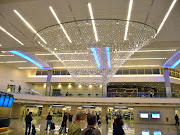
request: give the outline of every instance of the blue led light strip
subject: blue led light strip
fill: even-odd
[[[17,51],[11,50],[13,51],[8,51],[19,56],[31,62],[36,65],[40,68],[43,69],[43,66],[42,66],[37,62],[31,58],[25,55],[24,54]]]
[[[108,68],[111,68],[110,60],[110,56],[109,47],[106,47],[106,56],[107,58]]]
[[[97,53],[95,48],[91,48],[91,52],[92,51],[97,64],[98,68],[100,68],[100,63],[98,58]]]
[[[167,67],[166,64],[170,61],[177,55],[180,53],[180,51],[179,51],[171,57],[162,67]],[[175,68],[179,63],[180,65],[180,59],[174,63],[171,67],[171,68]]]

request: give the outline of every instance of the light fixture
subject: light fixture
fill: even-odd
[[[44,83],[43,87],[46,87],[46,83]]]
[[[79,83],[78,88],[82,88],[82,85],[80,84]]]
[[[13,56],[15,55],[0,55],[0,57],[4,57]]]
[[[18,69],[37,69],[37,67],[18,67]]]
[[[158,65],[129,65],[125,66],[116,66],[120,68],[121,67],[161,67]]]
[[[97,43],[98,41],[97,30],[96,29],[95,22],[92,9],[91,3],[88,3],[88,7],[91,19],[93,27],[94,34],[96,41]]]
[[[57,86],[60,88],[63,86],[60,84]]]
[[[94,86],[90,85],[89,84],[89,88],[92,88]]]
[[[167,59],[165,58],[130,58],[128,59],[126,60],[154,60]],[[113,59],[116,60],[125,60],[123,59]]]
[[[28,61],[7,61],[4,63],[26,63]]]
[[[47,43],[37,32],[29,23],[25,20],[17,10],[13,10],[20,19],[33,31],[46,45]]]
[[[69,41],[71,44],[72,42],[69,36],[61,23],[56,14],[54,10],[50,5],[49,7],[50,11],[51,11],[55,18],[58,23],[63,31],[65,35]]]
[[[130,19],[131,15],[132,8],[133,2],[133,0],[130,0],[129,2],[129,6],[127,18],[126,26],[125,31],[124,40],[127,40],[127,36],[129,24]]]
[[[31,62],[40,68],[43,69],[43,66],[41,65],[37,62],[28,56],[27,56],[24,54],[20,52],[13,50],[12,51],[8,51],[19,56]]]
[[[107,61],[108,65],[107,63],[109,69],[110,67],[111,69],[110,56],[110,52],[109,47],[106,47],[106,53]]]
[[[176,3],[177,0],[173,0],[173,1],[165,16],[158,29],[157,32],[154,37],[155,38],[162,28],[169,15],[173,8]]]
[[[24,45],[24,44],[12,35],[3,28],[0,26],[0,29],[8,35],[19,43],[19,44]]]
[[[68,88],[71,88],[72,87],[70,83],[68,86]]]
[[[179,55],[180,57],[180,51],[177,52],[177,53],[173,55],[170,59],[166,61],[162,67],[165,68],[170,67],[171,68],[175,68],[180,62]],[[173,64],[171,64],[171,60],[172,61],[177,61],[175,63],[173,62]],[[177,58],[176,59],[176,57],[177,57]]]
[[[96,48],[91,48],[91,50],[93,53],[96,63],[98,67],[99,68],[100,68],[100,64],[97,52],[96,53]]]
[[[2,46],[0,43],[0,48]]]
[[[116,51],[120,53],[127,52],[134,52],[138,53],[143,52],[163,52],[172,51],[176,51],[176,49],[170,49],[166,50],[145,50],[131,51]]]

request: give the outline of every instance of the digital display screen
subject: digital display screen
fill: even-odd
[[[153,135],[162,135],[160,131],[155,131],[154,130]]]
[[[140,113],[140,118],[148,118],[148,113]]]
[[[151,114],[152,118],[159,119],[160,118],[160,114],[155,114],[153,113]]]
[[[5,97],[3,96],[1,96],[0,99],[0,107],[3,106],[4,101]]]
[[[5,97],[4,104],[3,102],[3,107],[7,107],[9,101],[9,97]]]
[[[12,97],[10,97],[8,105],[8,107],[12,107],[13,102],[14,98]]]
[[[149,131],[142,131],[142,135],[150,135]]]

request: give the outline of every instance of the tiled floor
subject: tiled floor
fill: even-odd
[[[124,127],[123,127],[126,134],[127,135],[180,135],[180,129],[178,126],[170,125],[161,125],[143,124],[135,124],[133,123],[135,122],[127,120],[129,121],[123,121],[125,122]],[[59,134],[58,130],[60,127],[61,121],[60,117],[59,119],[53,119],[53,122],[55,122],[56,129],[52,131],[45,131],[46,121],[45,119],[37,118],[33,118],[33,119],[32,123],[35,124],[36,128],[36,135],[55,135]],[[12,119],[11,122],[10,128],[7,132],[3,133],[0,133],[0,135],[24,135],[25,129],[25,124],[23,119]],[[97,124],[97,128],[99,128],[102,134],[103,135],[112,135],[113,130],[112,127],[112,123],[110,123],[107,125],[106,123],[102,123],[99,127]],[[85,121],[82,121],[81,124],[81,128],[84,129],[87,125]],[[72,123],[70,122],[68,122],[68,126],[67,127]],[[65,133],[64,135],[66,135]]]

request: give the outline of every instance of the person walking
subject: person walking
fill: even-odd
[[[59,134],[60,132],[61,134],[64,127],[64,132],[67,133],[66,131],[67,121],[67,113],[66,111],[63,117],[63,120],[61,126],[60,130],[59,128]]]
[[[175,116],[175,121],[176,121],[175,125],[179,125],[179,118],[177,114]]]
[[[49,111],[47,118],[45,119],[47,120],[46,129],[45,130],[49,129],[48,128],[48,124],[50,127],[50,131],[51,129],[51,124],[52,116],[51,116]]]
[[[116,120],[116,124],[113,129],[113,135],[125,135],[124,131],[122,127],[124,125],[124,121],[123,123],[122,119],[118,118]]]
[[[31,127],[31,121],[33,120],[31,114],[32,116],[32,112],[29,112],[28,116],[27,114],[25,118],[26,126],[25,135],[29,135],[30,135]],[[28,127],[29,129],[28,134],[27,133]]]
[[[99,129],[94,128],[96,124],[96,116],[92,114],[89,114],[87,117],[87,121],[88,125],[87,128],[86,128],[82,131],[81,135],[101,135],[101,133]]]
[[[75,120],[71,126],[69,127],[68,131],[68,135],[81,135],[81,128],[79,122],[80,124],[81,114],[79,113],[77,114],[76,115]]]

